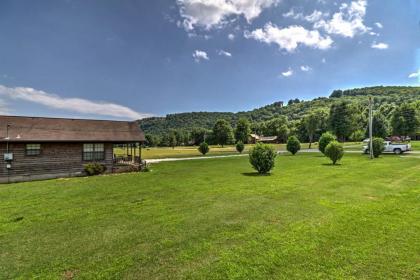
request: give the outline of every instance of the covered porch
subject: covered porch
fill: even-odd
[[[114,166],[128,166],[137,167],[140,169],[144,161],[142,161],[142,142],[128,142],[126,143],[114,143],[113,148],[113,160]]]

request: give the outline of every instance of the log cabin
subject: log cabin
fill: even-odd
[[[11,116],[0,116],[0,154],[4,157],[0,161],[0,183],[4,183],[37,180],[65,177],[81,176],[85,175],[84,166],[88,163],[95,162],[106,166],[106,172],[119,172],[121,167],[128,166],[133,170],[138,170],[141,163],[141,144],[146,140],[137,122],[98,120],[54,118]],[[116,156],[113,149],[118,146],[125,155]]]

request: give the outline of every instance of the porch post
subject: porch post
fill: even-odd
[[[133,154],[133,143],[130,144],[131,148],[131,151],[132,163],[135,163],[135,154]],[[135,149],[134,150],[135,152]]]

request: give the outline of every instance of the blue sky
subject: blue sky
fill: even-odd
[[[420,0],[355,0],[351,1],[303,0],[166,0],[145,1],[123,0],[108,1],[44,0],[39,1],[1,0],[0,8],[0,114],[115,119],[135,119],[150,115],[162,116],[169,113],[193,111],[239,111],[252,109],[281,100],[286,101],[292,98],[309,99],[320,96],[328,96],[332,90],[375,85],[420,85]]]

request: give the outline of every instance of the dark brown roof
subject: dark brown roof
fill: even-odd
[[[144,135],[137,122],[77,119],[52,118],[34,117],[8,116],[0,116],[0,142],[6,142],[6,128],[9,123],[9,142],[82,142],[93,141],[121,143],[128,142],[141,142],[145,140]]]

